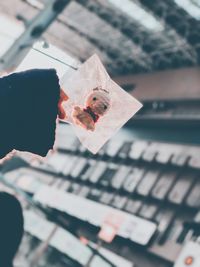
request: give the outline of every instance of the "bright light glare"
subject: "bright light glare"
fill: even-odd
[[[107,0],[111,3],[128,15],[136,20],[144,26],[150,30],[156,31],[160,31],[163,30],[163,25],[153,16],[144,10],[142,7],[135,3],[129,0]]]

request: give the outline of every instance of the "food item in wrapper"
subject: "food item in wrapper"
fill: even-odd
[[[73,116],[74,121],[76,124],[81,126],[88,130],[94,131],[95,129],[95,124],[99,119],[101,117],[108,112],[109,109],[111,104],[111,100],[109,94],[109,92],[104,89],[101,88],[101,87],[97,87],[92,90],[91,94],[87,97],[86,102],[86,107],[82,109],[78,106],[75,106],[74,109],[72,116]]]
[[[60,84],[62,88],[69,97],[68,101],[63,103],[63,107],[67,115],[67,119],[62,120],[71,124],[72,124],[76,134],[82,144],[90,151],[95,154],[142,106],[142,104],[124,90],[111,79],[97,55],[93,55],[72,74],[66,73],[61,80]]]

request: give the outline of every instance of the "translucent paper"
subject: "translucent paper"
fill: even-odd
[[[83,64],[79,68],[79,69],[72,74],[66,73],[62,78],[60,84],[62,88],[69,97],[68,101],[64,102],[63,106],[66,112],[67,117],[64,121],[71,124],[74,129],[75,133],[82,144],[85,147],[94,154],[98,152],[103,145],[142,107],[141,103],[125,91],[111,79],[97,55],[93,55]]]

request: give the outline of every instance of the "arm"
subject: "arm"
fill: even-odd
[[[9,75],[0,79],[0,158],[2,158],[8,153],[14,149],[18,150],[31,152],[43,156],[47,154],[48,150],[52,148],[55,140],[56,120],[58,112],[61,119],[65,115],[61,107],[61,92],[58,78],[55,69],[47,69],[43,70],[35,69]]]

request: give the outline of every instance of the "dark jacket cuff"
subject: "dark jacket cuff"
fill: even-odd
[[[55,70],[53,69],[47,69],[43,70],[39,69],[36,69],[18,73],[15,73],[3,78],[4,80],[4,88],[7,88],[5,100],[8,106],[5,111],[6,125],[4,133],[5,136],[7,130],[7,135],[4,148],[4,153],[8,150],[16,149],[16,150],[32,152],[39,155],[44,156],[48,153],[49,149],[53,148],[55,139],[56,121],[58,110],[58,104],[60,93],[60,89],[59,80]]]

